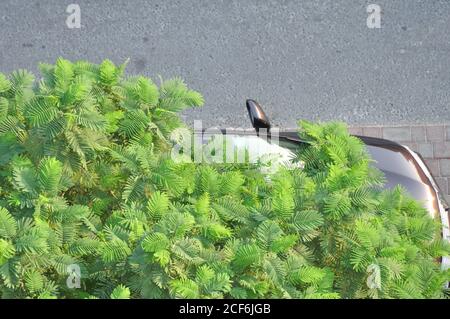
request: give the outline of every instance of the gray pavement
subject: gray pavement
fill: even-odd
[[[70,59],[87,59],[97,63],[107,57],[118,63],[130,58],[128,74],[144,74],[157,80],[157,75],[167,78],[178,75],[184,78],[189,86],[202,92],[206,102],[202,109],[185,112],[186,120],[203,119],[206,125],[237,126],[249,126],[243,101],[249,97],[257,99],[265,106],[266,112],[275,124],[291,127],[301,118],[319,120],[340,119],[353,124],[450,123],[450,0],[335,1],[321,0],[288,1],[244,0],[147,1],[141,0],[115,1],[59,0],[0,0],[0,72],[7,73],[18,68],[25,68],[35,71],[38,61],[54,62],[58,55]],[[366,7],[369,3],[380,4],[382,11],[382,29],[368,29]],[[71,3],[78,3],[81,8],[81,29],[69,29],[66,25],[66,6]]]

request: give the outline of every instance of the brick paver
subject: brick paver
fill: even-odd
[[[426,128],[422,126],[413,126],[415,127],[411,127],[411,141],[416,142],[426,142]]]
[[[398,142],[409,147],[413,150],[421,154],[439,186],[441,190],[445,195],[447,202],[450,202],[450,125],[413,125],[409,126],[368,126],[350,127],[350,133],[357,135],[361,135],[375,137],[381,137]]]
[[[411,127],[407,126],[401,126],[397,127],[383,127],[382,130],[382,134],[383,138],[395,141],[402,142],[411,142]]]

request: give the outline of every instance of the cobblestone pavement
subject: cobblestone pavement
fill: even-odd
[[[443,193],[445,194],[446,199],[450,204],[450,125],[408,125],[404,126],[366,126],[350,127],[351,134],[383,138],[395,141],[401,144],[409,147],[413,150],[421,154]]]

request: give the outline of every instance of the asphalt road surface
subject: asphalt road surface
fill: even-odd
[[[127,73],[148,75],[154,79],[181,76],[189,86],[202,92],[205,98],[205,107],[183,113],[186,120],[202,119],[205,125],[249,127],[244,102],[246,98],[254,98],[261,102],[275,125],[293,127],[300,118],[316,120],[343,120],[354,124],[450,123],[450,0],[337,1],[297,0],[272,1],[260,0],[191,0],[179,1],[109,0],[63,0],[0,0],[0,72],[7,73],[18,68],[26,68],[36,72],[38,61],[54,62],[59,55],[69,59],[87,59],[97,63],[107,57],[117,63],[131,57]],[[79,4],[81,11],[81,29],[69,29],[66,24],[66,7],[73,2]],[[371,3],[377,3],[382,9],[380,29],[368,29],[366,6]]]

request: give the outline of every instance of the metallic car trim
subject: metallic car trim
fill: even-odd
[[[402,145],[413,157],[427,177],[435,192],[438,200],[437,201],[438,203],[439,213],[442,225],[442,236],[444,240],[450,241],[450,234],[449,215],[449,211],[445,208],[443,204],[445,202],[441,196],[437,185],[428,168],[419,155],[413,151],[409,147]],[[441,269],[445,270],[446,269],[450,268],[450,256],[443,256],[441,263]]]

